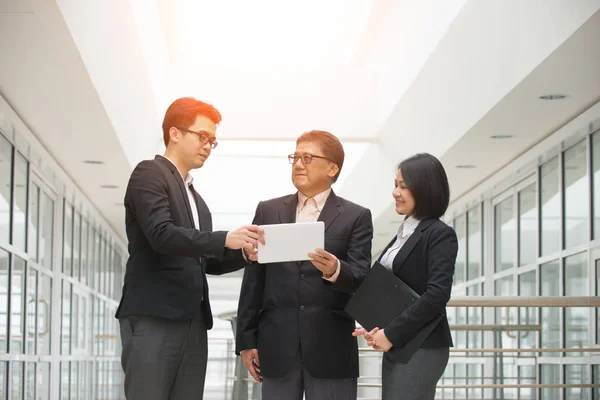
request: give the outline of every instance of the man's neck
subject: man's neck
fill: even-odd
[[[185,180],[189,172],[189,168],[188,168],[181,162],[177,156],[173,154],[166,150],[163,156],[171,161],[176,167],[183,178]]]

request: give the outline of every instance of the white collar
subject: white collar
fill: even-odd
[[[329,188],[328,189],[318,194],[313,197],[316,203],[318,211],[320,212],[323,208],[332,190],[333,189]],[[300,192],[298,192],[298,209],[301,209],[304,205],[305,202],[309,197]]]
[[[193,184],[193,176],[190,174],[192,173],[188,173],[186,178],[183,177],[183,176],[175,164],[172,160],[165,156],[160,156],[166,159],[173,164],[178,171],[184,182],[187,188],[188,187]]]

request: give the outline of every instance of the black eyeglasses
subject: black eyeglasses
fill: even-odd
[[[206,132],[200,131],[193,131],[188,129],[180,128],[176,128],[182,131],[195,134],[203,145],[207,143],[210,143],[211,148],[214,149],[217,147],[218,143],[216,140],[211,139],[211,138]]]
[[[290,163],[290,164],[294,164],[300,159],[303,164],[309,164],[311,163],[313,158],[317,158],[324,159],[331,161],[333,161],[331,159],[326,157],[314,155],[309,153],[305,153],[301,155],[293,154],[288,155],[288,159]]]

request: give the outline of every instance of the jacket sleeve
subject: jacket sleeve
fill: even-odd
[[[351,294],[353,294],[362,282],[368,273],[371,265],[371,253],[373,234],[373,227],[372,218],[370,210],[365,208],[355,222],[351,235],[346,256],[346,260],[340,260],[340,272],[335,282],[330,282],[324,279],[324,284],[331,285],[332,289]]]
[[[208,259],[207,264],[206,273],[213,275],[220,275],[236,271],[241,269],[251,264],[251,262],[247,261],[242,254],[242,250],[234,250],[226,248],[224,252],[224,256],[221,260],[213,259]]]
[[[170,204],[166,182],[161,179],[156,167],[152,161],[142,161],[133,171],[128,184],[125,206],[132,212],[142,231],[152,248],[158,253],[176,256],[193,256],[219,259],[223,257],[225,241],[227,235],[226,231],[203,232],[196,229],[174,226],[170,211]]]
[[[418,300],[413,303],[401,314],[390,322],[384,329],[385,335],[394,346],[402,346],[427,323],[434,319],[436,315],[443,312],[450,298],[458,246],[456,234],[452,227],[447,226],[432,232],[427,246],[428,260],[428,277],[425,291]]]
[[[242,350],[257,348],[258,325],[260,309],[262,305],[264,288],[265,272],[265,266],[258,263],[252,263],[246,266],[240,292],[237,314],[236,339],[236,346],[235,353],[239,355]],[[261,210],[261,203],[258,204],[253,223],[260,226],[263,220]]]

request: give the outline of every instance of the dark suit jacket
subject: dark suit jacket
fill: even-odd
[[[325,222],[325,250],[333,254],[340,260],[341,270],[337,281],[333,284],[323,279],[322,274],[309,261],[262,264],[253,264],[245,269],[239,302],[236,338],[236,353],[246,349],[258,348],[262,375],[271,378],[282,377],[289,371],[300,347],[305,366],[314,378],[349,378],[358,376],[358,353],[357,340],[351,335],[355,328],[355,321],[343,310],[351,295],[360,284],[368,272],[371,261],[371,244],[373,231],[371,214],[369,210],[337,196],[332,191],[323,208],[319,220]],[[257,207],[254,223],[259,224],[295,223],[297,204],[297,194],[261,202]]]
[[[194,191],[196,204],[190,204],[183,180],[176,167],[164,157],[156,156],[154,160],[145,160],[138,164],[131,175],[125,195],[125,219],[129,253],[121,301],[116,313],[117,318],[133,315],[145,315],[162,317],[175,320],[191,319],[201,309],[209,330],[213,324],[206,273],[221,274],[236,270],[246,266],[240,250],[233,251],[224,247],[227,231],[212,231],[212,219],[209,209],[201,197]],[[200,229],[195,229],[190,206],[197,207]]]
[[[393,262],[393,272],[421,296],[420,298],[385,327],[385,333],[389,341],[396,346],[402,346],[424,325],[440,313],[444,313],[444,318],[423,344],[422,348],[453,347],[445,307],[450,298],[458,246],[456,234],[453,228],[436,218],[422,220],[413,233],[399,251]],[[383,255],[396,240],[395,237],[381,254]]]

